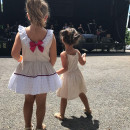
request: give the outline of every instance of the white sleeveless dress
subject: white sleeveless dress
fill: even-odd
[[[78,60],[79,56],[77,51],[76,55],[71,55],[67,54],[68,62],[68,71],[62,74],[64,75],[61,76],[62,82],[62,87],[58,89],[57,94],[57,96],[68,99],[69,100],[75,99],[75,98],[79,97],[79,94],[82,93],[86,93],[87,89],[86,88],[85,82],[81,72],[79,69],[78,64]]]
[[[47,34],[43,41],[42,40],[43,44],[41,46],[45,47],[43,52],[39,51],[38,47],[36,47],[34,52],[33,53],[30,49],[30,41],[31,41],[27,35],[26,30],[26,28],[22,26],[19,26],[18,30],[19,32],[22,46],[22,50],[23,62],[18,64],[17,68],[16,69],[12,75],[9,81],[8,88],[16,92],[16,93],[25,94],[29,94],[34,95],[38,94],[47,93],[50,91],[55,91],[59,88],[61,87],[61,81],[59,77],[53,67],[49,61],[50,61],[49,52],[50,47],[51,47],[53,36],[53,31],[51,30],[47,30]]]

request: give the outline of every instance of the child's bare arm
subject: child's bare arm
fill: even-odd
[[[86,54],[85,52],[82,56],[81,54],[77,49],[79,56],[79,62],[81,65],[85,65],[86,61]]]
[[[53,67],[56,61],[57,55],[56,42],[55,36],[53,36],[53,39],[52,44],[50,48],[50,55],[49,53],[50,57],[50,62],[52,65]]]
[[[17,33],[17,36],[16,34],[14,45],[13,45],[11,53],[12,57],[18,61],[20,58],[20,52],[22,47],[19,33]]]
[[[59,75],[65,73],[68,69],[68,61],[67,57],[66,52],[62,52],[60,55],[62,64],[62,68],[57,71],[57,75],[58,73]]]

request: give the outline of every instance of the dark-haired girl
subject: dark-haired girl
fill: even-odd
[[[82,56],[81,54],[78,50],[73,48],[74,45],[77,44],[77,43],[80,38],[80,34],[73,28],[66,28],[68,29],[61,30],[60,33],[60,38],[65,47],[65,51],[64,51],[59,55],[61,56],[62,68],[56,72],[60,75],[61,74],[63,74],[61,78],[63,82],[62,83],[62,87],[58,89],[57,94],[57,96],[61,97],[60,109],[60,113],[55,113],[55,115],[54,116],[59,119],[62,120],[64,119],[65,111],[67,104],[67,100],[71,100],[77,98],[79,96],[85,107],[84,111],[88,114],[91,114],[91,111],[89,107],[88,100],[85,94],[86,92],[86,87],[84,79],[78,66],[78,62],[82,65],[84,65],[86,62],[86,56],[85,52]]]

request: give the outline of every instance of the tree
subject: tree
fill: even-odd
[[[126,28],[125,39],[126,45],[130,45],[130,30],[129,32],[128,28]]]

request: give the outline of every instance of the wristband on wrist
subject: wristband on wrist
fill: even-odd
[[[21,54],[20,57],[18,61],[18,62],[22,62],[23,58],[23,56]]]

